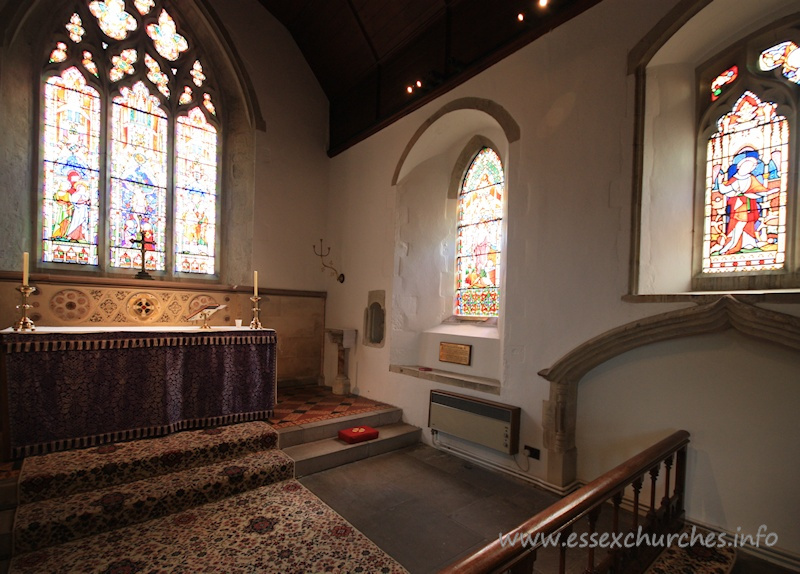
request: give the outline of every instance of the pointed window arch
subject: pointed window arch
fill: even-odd
[[[212,73],[204,64],[204,56],[180,24],[179,15],[163,0],[65,2],[63,17],[52,36],[42,71],[43,97],[41,121],[41,262],[98,270],[141,269],[143,253],[145,269],[168,277],[184,273],[216,276],[219,271],[217,228],[221,119]]]
[[[504,186],[504,175],[502,163],[497,153],[489,147],[483,147],[475,156],[466,171],[458,197],[458,208],[455,265],[456,284],[454,314],[459,317],[497,317],[500,309],[500,289],[501,275],[500,270],[503,216]]]

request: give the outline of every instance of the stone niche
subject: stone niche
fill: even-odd
[[[366,346],[377,347],[383,347],[385,340],[385,318],[386,314],[385,305],[385,290],[369,291],[367,306],[364,312],[363,344]]]
[[[89,284],[31,281],[38,289],[30,298],[31,309],[28,314],[37,326],[104,327],[137,326],[176,326],[199,327],[200,323],[189,322],[187,318],[205,305],[227,305],[208,319],[209,326],[234,325],[237,318],[247,326],[252,318],[251,292],[239,290],[226,290],[216,286],[208,290],[201,290],[196,284],[189,288],[145,286],[110,286]],[[278,336],[278,382],[312,382],[316,384],[322,379],[324,328],[325,294],[300,292],[296,295],[283,293],[275,295],[262,293],[260,319],[263,327],[274,329]],[[7,328],[19,319],[20,293],[16,290],[20,281],[4,280],[0,282],[0,328]]]

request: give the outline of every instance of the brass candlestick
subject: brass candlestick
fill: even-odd
[[[258,301],[262,298],[258,296],[253,296],[249,298],[253,303],[253,309],[252,307],[253,315],[253,319],[251,320],[250,327],[252,329],[261,329],[262,327],[261,323],[259,319],[259,315],[260,309],[258,305]]]
[[[16,289],[22,293],[22,303],[15,308],[22,310],[21,311],[21,318],[12,328],[16,331],[31,331],[35,330],[35,324],[27,315],[27,310],[33,307],[28,301],[29,297],[38,288],[28,285],[22,285]]]

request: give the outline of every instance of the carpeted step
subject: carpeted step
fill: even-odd
[[[156,438],[116,443],[91,448],[59,452],[25,458],[20,472],[18,504],[22,504],[80,492],[85,492],[225,460],[229,460],[245,454],[275,448],[279,435],[270,425],[261,420],[213,428],[180,432]]]
[[[246,493],[137,525],[17,556],[11,562],[9,574],[69,574],[80,572],[207,572],[278,574],[293,572],[355,572],[393,574],[408,574],[405,569],[338,514],[294,479],[259,488]]]
[[[161,475],[125,484],[116,485],[90,492],[84,492],[22,505],[17,510],[14,532],[14,554],[20,554],[158,518],[196,506],[212,502],[270,484],[294,477],[294,464],[292,459],[278,449],[269,449],[229,460]]]

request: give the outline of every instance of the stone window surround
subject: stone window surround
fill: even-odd
[[[697,22],[692,20],[705,9],[713,4],[715,0],[682,0],[644,36],[628,55],[628,72],[635,77],[635,135],[632,149],[634,160],[630,271],[628,293],[622,299],[628,302],[657,302],[696,301],[698,296],[705,294],[720,295],[728,293],[755,293],[769,297],[770,302],[795,302],[800,299],[800,291],[796,288],[782,289],[776,276],[771,279],[765,276],[704,278],[699,281],[693,275],[691,279],[692,291],[641,294],[640,273],[643,246],[642,233],[645,198],[643,194],[645,171],[644,159],[645,133],[650,127],[646,125],[647,76],[649,63],[669,41],[685,28],[693,37],[697,37]],[[728,40],[725,51],[736,50],[758,35],[763,35],[770,26],[782,25],[787,7],[781,6],[782,13],[771,15],[773,23],[757,31],[758,27],[767,24],[770,18],[765,15],[752,34],[744,34],[741,39],[732,44]],[[699,247],[692,241],[693,270],[699,267],[696,251]],[[696,228],[702,212],[698,212],[688,226]],[[790,18],[796,25],[798,14],[795,10]],[[791,249],[800,249],[800,243],[794,241]],[[691,146],[693,153],[698,142],[693,141]],[[694,198],[699,192],[692,188]],[[724,8],[725,4],[718,2]]]
[[[225,111],[225,130],[222,143],[220,188],[225,192],[220,195],[221,220],[238,221],[237,226],[221,226],[218,230],[219,275],[193,279],[211,284],[236,283],[249,275],[252,246],[250,240],[253,230],[252,207],[255,190],[254,166],[255,162],[255,131],[265,131],[266,127],[252,83],[239,56],[215,13],[204,0],[172,0],[174,8],[198,42],[205,46],[204,56],[215,73],[221,103]],[[18,110],[31,110],[25,129],[8,135],[0,145],[0,152],[7,153],[9,173],[25,174],[10,182],[13,188],[30,190],[32,221],[21,217],[13,229],[5,229],[5,233],[31,237],[32,245],[40,244],[39,227],[36,223],[39,212],[39,189],[27,150],[38,133],[39,117],[32,112],[36,107],[33,97],[39,92],[30,89],[30,78],[37,77],[41,64],[39,51],[30,49],[30,45],[47,46],[50,32],[59,21],[53,19],[58,16],[43,2],[29,2],[7,7],[0,29],[6,39],[3,45],[6,67],[16,73],[2,88],[4,101]],[[79,269],[85,279],[111,277],[115,272]],[[32,270],[63,271],[70,273],[63,265],[38,263]],[[23,148],[27,153],[16,153]]]

